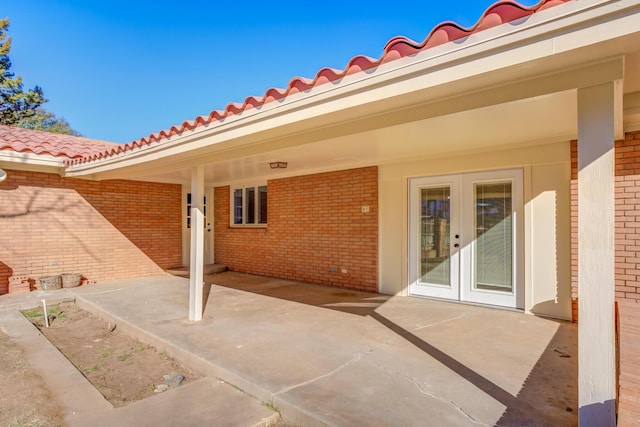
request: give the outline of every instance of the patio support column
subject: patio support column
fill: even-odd
[[[578,311],[578,354],[579,426],[615,426],[615,401],[616,397],[615,374],[614,295],[614,141],[617,128],[616,102],[621,87],[620,83],[614,81],[578,90]]]
[[[204,190],[204,167],[200,165],[192,168],[191,173],[191,200],[192,204],[191,213],[191,239],[190,262],[190,282],[189,305],[189,320],[194,321],[201,321],[203,312],[203,275],[204,253],[204,220],[203,206]]]

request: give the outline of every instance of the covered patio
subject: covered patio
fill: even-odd
[[[206,276],[206,302],[202,322],[190,322],[185,319],[185,309],[189,296],[188,280],[182,278],[163,276],[113,281],[75,289],[77,304],[97,315],[116,320],[118,327],[155,346],[201,373],[217,377],[234,385],[250,395],[277,408],[286,422],[296,425],[388,425],[423,426],[427,421],[432,425],[577,425],[577,326],[568,322],[550,320],[509,311],[422,299],[396,297],[331,288],[230,272],[216,275]],[[216,396],[202,396],[194,404],[205,405]],[[108,415],[92,414],[86,420]]]
[[[190,320],[201,320],[203,262],[237,263],[235,270],[324,284],[351,276],[354,283],[367,272],[378,276],[354,284],[390,295],[421,295],[519,309],[526,313],[576,320],[579,312],[580,420],[583,425],[615,425],[616,371],[614,316],[616,253],[615,231],[616,165],[615,142],[634,137],[629,133],[637,129],[640,96],[637,1],[593,1],[544,2],[525,10],[510,4],[494,4],[473,29],[461,29],[444,22],[420,44],[399,37],[388,42],[379,60],[355,56],[342,71],[321,69],[313,79],[293,78],[285,90],[269,89],[262,98],[253,97],[140,140],[104,156],[72,162],[66,169],[66,177],[119,178],[179,183],[191,194],[190,219],[194,225],[184,240],[183,259],[191,268]],[[505,283],[478,292],[471,279],[478,264],[471,260],[480,239],[474,233],[494,226],[474,226],[481,204],[470,195],[486,182],[506,185],[503,195],[490,195],[489,200],[505,199],[505,214],[494,223],[509,223],[503,246],[507,262],[487,264],[489,272],[504,267]],[[316,251],[330,256],[351,232],[335,235],[341,223],[319,228],[325,235],[293,221],[308,218],[295,210],[302,206],[319,215],[307,222],[321,224],[323,218],[338,217],[354,229],[355,241],[371,245],[333,260],[329,256],[314,268],[315,277],[306,277],[307,262],[322,257],[291,258],[301,251],[271,250],[275,243],[307,242],[305,250],[323,241]],[[286,178],[375,167],[374,199],[355,199],[363,191],[344,188],[316,197],[296,198],[299,193],[313,194],[325,176],[314,176],[308,185],[292,185]],[[242,195],[236,201],[228,195],[248,191],[269,193],[269,220],[263,224],[242,217]],[[448,210],[442,216],[442,238],[437,250],[428,243],[433,236],[419,216],[436,217],[418,210],[439,197]],[[432,257],[444,266],[444,288],[417,271]],[[210,222],[202,200],[211,193],[226,213]],[[340,215],[315,207],[318,200],[336,200]],[[528,318],[495,332],[503,339],[513,336],[513,325]],[[399,324],[382,317],[376,323],[392,331]],[[476,357],[475,364],[483,366],[500,357]],[[290,164],[287,170],[268,168],[273,162]],[[429,200],[428,189],[444,193]],[[224,244],[231,239],[244,240],[233,247]],[[457,348],[464,347],[466,340],[456,337]],[[521,344],[521,352],[531,352],[531,345]],[[496,251],[489,259],[503,259]],[[235,259],[250,260],[240,266]],[[261,271],[270,262],[275,268]],[[568,145],[577,140],[573,152]]]
[[[615,299],[640,300],[637,238],[640,135],[640,0],[545,0],[530,8],[506,1],[493,4],[472,29],[443,22],[421,44],[401,37],[390,40],[378,60],[356,55],[341,71],[323,67],[312,79],[293,78],[285,89],[274,89],[125,145],[46,166],[49,174],[59,173],[60,188],[72,184],[101,194],[93,204],[122,214],[104,228],[140,217],[133,229],[146,229],[145,238],[133,239],[153,256],[160,244],[176,249],[171,258],[190,268],[189,288],[183,278],[158,277],[111,282],[77,290],[80,304],[115,317],[175,353],[283,410],[294,422],[347,425],[379,424],[391,416],[397,425],[422,425],[436,419],[441,425],[480,424],[568,424],[579,410],[580,425],[615,425],[617,388],[614,307]],[[203,264],[224,263],[233,271],[334,286],[323,288],[232,273],[212,277],[204,274]],[[28,260],[34,244],[3,256],[8,270]],[[90,272],[116,278],[114,260],[108,267],[94,266]],[[20,211],[7,213],[16,235],[22,232]],[[48,268],[60,265],[45,250],[39,262]],[[22,173],[12,172],[16,180],[32,181],[28,163]],[[110,195],[117,192],[128,206],[121,208]],[[142,271],[131,255],[122,264]],[[546,318],[579,320],[578,327]],[[446,298],[449,303],[403,296]],[[122,180],[135,190],[121,193]],[[12,152],[11,165],[25,161]],[[160,265],[138,257],[160,272]],[[22,186],[6,181],[8,191]],[[153,197],[151,183],[162,195]],[[484,308],[454,303],[485,304]],[[71,216],[60,222],[78,223]]]

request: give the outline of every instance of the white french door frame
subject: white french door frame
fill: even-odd
[[[523,178],[523,170],[518,168],[471,173],[414,178],[409,180],[409,251],[409,283],[408,290],[410,295],[423,296],[488,305],[522,309],[524,305],[524,237]],[[512,253],[511,292],[475,288],[474,258],[477,249],[475,240],[476,215],[475,184],[505,183],[511,182]],[[450,191],[450,286],[424,282],[420,276],[421,260],[421,226],[420,191],[423,189],[448,187]]]
[[[462,204],[465,208],[473,211],[474,215],[464,215],[462,227],[465,231],[462,235],[461,268],[460,274],[462,283],[460,297],[461,301],[523,309],[524,305],[524,238],[523,181],[523,169],[509,169],[504,170],[470,173],[462,175]],[[512,219],[512,270],[511,275],[512,291],[510,292],[475,289],[474,259],[477,248],[477,241],[474,237],[475,221],[475,195],[474,188],[476,184],[489,184],[510,181],[512,190],[511,194],[512,200]]]
[[[458,175],[447,175],[443,176],[410,179],[410,214],[409,229],[410,236],[409,241],[411,246],[409,252],[410,259],[409,266],[410,270],[409,275],[410,279],[409,294],[449,299],[458,299],[459,293],[459,242],[456,248],[454,238],[450,236],[450,270],[451,274],[449,287],[439,284],[424,282],[420,280],[421,253],[420,230],[421,225],[419,216],[421,199],[419,194],[422,189],[432,189],[448,187],[450,191],[450,234],[456,235],[459,224],[459,190],[460,184]]]

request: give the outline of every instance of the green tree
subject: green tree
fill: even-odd
[[[34,116],[38,107],[47,101],[44,97],[43,91],[40,87],[36,86],[32,89],[25,91],[21,77],[14,74],[10,70],[11,66],[11,62],[9,58],[9,52],[11,48],[11,37],[7,37],[7,33],[9,26],[9,18],[0,19],[0,124],[17,126],[21,120]]]
[[[18,127],[55,133],[76,136],[82,136],[80,133],[73,129],[67,121],[62,117],[57,117],[54,113],[47,111],[43,108],[40,107],[34,110],[34,115],[30,117],[22,118],[17,124]]]

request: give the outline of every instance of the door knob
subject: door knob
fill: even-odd
[[[455,248],[459,248],[459,244],[457,243],[455,243],[454,246]]]

